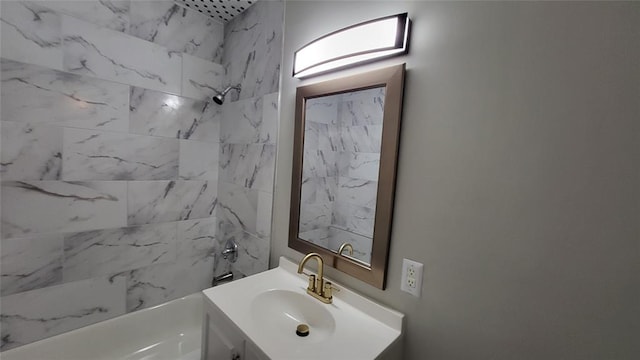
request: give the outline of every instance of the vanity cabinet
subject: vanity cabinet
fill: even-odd
[[[268,360],[269,358],[260,351],[252,342],[248,340],[238,328],[216,307],[206,298],[204,305],[201,359],[206,360]]]

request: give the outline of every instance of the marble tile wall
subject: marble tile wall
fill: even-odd
[[[371,236],[363,236],[351,231],[345,230],[335,226],[330,226],[327,230],[327,243],[326,247],[337,252],[340,247],[343,243],[348,243],[352,244],[353,250],[353,258],[354,258],[366,263],[371,263],[371,255],[373,242]],[[346,251],[344,255],[349,255]]]
[[[79,1],[4,1],[0,2],[1,51],[0,166],[1,248],[1,351],[182,296],[210,287],[217,246],[218,180],[222,108],[206,102],[207,97],[226,83],[222,62],[224,34],[223,26],[198,13],[175,6],[172,1],[88,0]],[[264,174],[251,181],[245,169],[273,158],[272,154],[260,159],[261,153],[269,153],[276,142],[263,142],[250,149],[254,159],[235,165],[230,179],[246,181],[251,191],[268,188]],[[255,239],[243,240],[245,252],[268,258],[269,221],[255,220],[252,229]],[[255,193],[256,209],[270,217],[271,194]],[[275,126],[274,107],[278,94],[266,100],[268,124]],[[246,263],[242,269],[247,273],[264,267],[264,260]],[[272,139],[275,130],[265,126],[256,137]],[[273,166],[266,165],[265,172],[273,174]],[[240,147],[233,154],[248,153]],[[199,87],[189,85],[196,79]]]
[[[330,247],[337,249],[343,242],[349,242],[353,245],[355,258],[365,262],[370,262],[375,214],[382,131],[385,88],[375,88],[371,89],[343,94],[339,108],[340,140],[339,171],[336,201],[333,208],[330,232]]]
[[[334,204],[330,232],[330,247],[337,249],[343,242],[350,242],[354,248],[354,258],[366,262],[370,262],[375,214],[382,131],[385,88],[375,88],[371,89],[343,94],[341,100],[338,113],[340,128],[340,161],[336,200]]]
[[[306,107],[305,135],[302,176],[300,222],[299,227],[301,238],[328,248],[329,238],[329,227],[332,222],[332,215],[337,193],[338,178],[339,134],[339,106],[342,96],[336,95],[308,100]]]
[[[192,10],[177,6],[172,0],[163,1],[151,0],[143,1],[137,0],[131,2],[129,15],[130,24],[128,33],[132,35],[165,47],[171,51],[186,54],[217,63],[221,62],[224,38],[223,25]]]
[[[336,251],[343,242],[350,242],[354,248],[354,257],[368,263],[370,259],[375,214],[385,89],[380,87],[366,90],[317,98],[309,100],[306,105],[305,137],[301,199],[302,204],[299,224],[302,238]]]
[[[268,269],[269,259],[272,203],[274,179],[275,151],[278,117],[279,76],[282,38],[282,23],[284,6],[282,1],[260,1],[226,24],[222,62],[226,70],[228,84],[241,85],[241,92],[230,91],[222,108],[222,120],[220,126],[220,139],[218,187],[219,203],[217,210],[218,230],[218,240],[221,245],[230,239],[235,241],[240,248],[239,257],[236,263],[230,264],[225,260],[216,261],[216,275],[230,270],[243,277]]]
[[[324,248],[331,249],[330,244],[330,238],[329,227],[323,227],[325,228],[320,228],[306,231],[302,231],[298,234],[300,238],[315,244]],[[338,245],[338,248],[334,249],[336,252],[340,245]]]
[[[224,36],[225,49],[222,59],[222,63],[226,70],[228,83],[241,86],[241,93],[234,92],[230,94],[232,100],[254,98],[277,92],[279,88],[280,67],[282,54],[282,27],[284,16],[284,6],[282,1],[259,1],[224,26]]]

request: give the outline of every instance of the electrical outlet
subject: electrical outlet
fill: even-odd
[[[409,293],[419,298],[421,294],[422,281],[423,273],[423,264],[407,259],[403,259],[402,277],[401,286],[401,290]]]

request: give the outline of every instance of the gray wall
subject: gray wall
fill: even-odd
[[[280,255],[300,260],[302,254],[287,248],[295,91],[296,86],[403,62],[408,66],[387,290],[381,291],[329,269],[329,276],[406,314],[406,359],[633,359],[640,353],[639,333],[640,305],[639,200],[640,128],[640,5],[636,3],[575,3],[385,2],[365,3],[305,1],[286,3],[284,50],[281,87],[281,113],[277,160],[271,264],[275,266]],[[410,55],[303,81],[291,78],[293,52],[308,41],[331,31],[367,19],[407,11],[413,21]],[[401,263],[404,257],[425,263],[425,281],[421,299],[399,291]]]

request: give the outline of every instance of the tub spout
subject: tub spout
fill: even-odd
[[[214,276],[214,277],[212,281],[212,286],[215,286],[225,282],[228,282],[233,280],[233,274],[232,272],[228,272],[226,273],[218,276]]]

